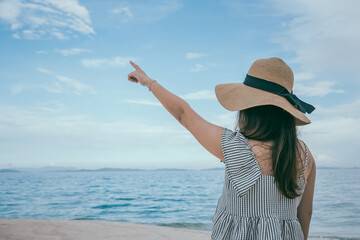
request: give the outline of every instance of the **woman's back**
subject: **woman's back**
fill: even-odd
[[[306,183],[304,176],[305,169],[307,169],[308,161],[307,147],[304,145],[304,153],[300,155],[299,164],[299,174],[297,180],[300,196],[293,199],[285,197],[279,190],[273,176],[271,174],[271,143],[263,143],[246,139],[239,131],[234,132],[228,129],[224,129],[222,140],[222,147],[225,159],[225,163],[226,171],[223,192],[219,200],[215,215],[213,220],[214,224],[213,228],[212,239],[304,239],[302,229],[297,216],[297,209],[300,203]]]
[[[270,142],[263,142],[251,139],[247,139],[248,142],[256,160],[261,170],[262,174],[267,175],[273,176],[272,155],[272,150],[273,142],[269,141]],[[307,147],[302,141],[299,141],[299,150],[300,148],[299,154],[296,160],[297,176],[299,177],[304,169],[302,178],[305,180],[307,179],[310,173],[312,166],[312,158],[306,158],[306,152],[309,154]],[[306,159],[308,160],[306,167],[304,167]]]

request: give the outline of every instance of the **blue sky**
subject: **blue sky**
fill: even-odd
[[[18,0],[1,0],[0,5],[0,168],[56,166],[70,166],[84,168],[114,167],[151,169],[158,168],[179,168],[196,169],[220,167],[221,163],[198,144],[189,133],[158,104],[154,96],[145,88],[127,81],[127,75],[132,69],[128,62],[130,58],[143,68],[150,76],[172,92],[184,98],[202,116],[209,121],[224,127],[234,128],[236,113],[223,109],[216,99],[214,93],[215,84],[242,81],[251,64],[255,59],[276,56],[283,58],[295,72],[295,94],[316,106],[316,110],[309,117],[313,123],[300,129],[300,137],[307,142],[319,166],[359,167],[360,139],[359,55],[360,29],[359,1],[309,0],[296,0],[236,1],[230,0],[208,1],[162,0],[134,1]]]

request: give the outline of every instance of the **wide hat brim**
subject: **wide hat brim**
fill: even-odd
[[[306,117],[306,115],[293,106],[285,97],[268,92],[244,85],[243,83],[228,83],[226,84],[222,84],[216,85],[215,90],[216,96],[221,105],[226,109],[232,111],[238,111],[246,109],[253,107],[267,105],[271,105],[279,107],[283,109],[289,113],[296,118],[296,126],[305,125],[312,122]]]

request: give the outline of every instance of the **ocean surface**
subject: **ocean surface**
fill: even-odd
[[[204,230],[210,231],[212,218],[221,192],[224,179],[224,170],[209,170],[187,171],[159,170],[159,171],[73,172],[32,172],[0,173],[0,218],[49,219],[78,219],[118,221]],[[360,169],[318,169],[314,201],[313,216],[310,228],[310,239],[360,239]]]

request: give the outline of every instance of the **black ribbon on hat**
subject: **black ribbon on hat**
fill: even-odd
[[[275,83],[262,79],[248,75],[247,75],[243,83],[244,85],[248,86],[265,91],[285,97],[291,104],[298,108],[301,112],[306,113],[311,113],[315,108],[315,107],[299,99],[293,92],[289,93],[287,89],[280,85],[276,83]]]

